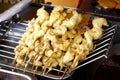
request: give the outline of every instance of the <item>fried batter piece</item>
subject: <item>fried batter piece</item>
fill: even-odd
[[[94,45],[93,40],[96,40],[101,38],[103,34],[103,31],[102,26],[108,26],[106,19],[102,18],[94,18],[92,22],[93,26],[93,28],[86,29],[82,29],[83,27],[84,26],[88,24],[89,20],[90,17],[88,15],[84,14],[84,15],[77,12],[77,11],[70,9],[66,10],[65,11],[63,7],[59,6],[53,9],[50,15],[49,14],[44,8],[45,7],[40,8],[37,12],[37,17],[36,19],[34,18],[30,21],[26,30],[22,37],[19,41],[19,43],[16,47],[14,51],[15,53],[15,61],[18,63],[15,65],[20,66],[24,66],[26,70],[26,68],[32,63],[32,65],[36,67],[36,71],[39,66],[43,66],[44,70],[43,71],[44,74],[46,72],[46,68],[49,67],[49,72],[52,68],[56,68],[59,65],[61,70],[63,67],[69,67],[70,69],[71,70],[77,66],[79,61],[84,59],[88,55],[90,51],[94,50],[95,43]]]
[[[120,0],[98,0],[99,5],[103,7],[106,7],[110,9],[120,9]]]

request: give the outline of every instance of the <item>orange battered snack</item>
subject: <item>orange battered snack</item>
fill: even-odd
[[[99,5],[103,7],[106,7],[110,9],[120,9],[120,0],[98,0]]]

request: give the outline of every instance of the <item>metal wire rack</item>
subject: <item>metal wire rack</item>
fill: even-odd
[[[17,44],[18,46],[18,40],[22,37],[20,36],[24,33],[27,26],[27,23],[16,23],[10,26],[5,25],[1,24],[0,27],[1,28],[0,31],[0,37],[1,35],[0,40],[0,66],[4,68],[5,67],[12,69],[23,71],[24,71],[24,68],[20,67],[18,68],[14,65],[11,64],[14,58],[15,54],[14,55],[14,50],[16,46]],[[89,54],[84,60],[79,62],[78,66],[75,68],[74,68],[72,72],[74,73],[75,70],[88,64],[99,59],[103,58],[107,58],[107,55],[109,51],[109,49],[111,45],[117,25],[112,25],[109,27],[104,29],[104,34],[102,38],[102,39],[99,40],[94,42],[94,43],[98,45],[96,45],[96,49]],[[63,74],[65,73],[63,69],[63,71],[61,71],[57,68],[53,68],[52,71],[51,71],[47,74],[41,74],[42,67],[36,72],[35,73],[33,68],[32,70],[30,65],[25,71],[29,73],[33,73],[38,75],[42,75],[41,76],[53,79],[60,79]],[[63,79],[65,79],[71,76],[73,74],[66,73],[65,75]],[[60,72],[60,74],[59,75],[56,73]]]

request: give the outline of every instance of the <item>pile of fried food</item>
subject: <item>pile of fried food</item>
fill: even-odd
[[[35,69],[36,71],[38,67],[41,66],[43,67],[43,72],[46,72],[46,68],[49,67],[49,70],[52,70],[52,68],[56,68],[58,66],[60,67],[60,71],[61,69],[62,71],[63,67],[69,68],[69,72],[78,65],[79,61],[85,59],[88,54],[95,49],[95,45],[93,42],[93,41],[101,38],[103,34],[103,31],[102,26],[108,26],[107,20],[104,18],[97,17],[93,19],[91,24],[94,26],[91,28],[85,28],[84,26],[88,25],[89,23],[89,19],[90,19],[89,15],[85,14],[81,14],[76,11],[77,10],[69,9],[65,10],[62,6],[58,6],[54,8],[50,14],[46,11],[44,7],[40,8],[37,12],[37,18],[33,18],[29,23],[25,33],[24,33],[22,37],[19,41],[19,43],[16,47],[14,51],[15,51],[15,62],[17,63],[16,66],[24,66],[26,70],[29,64],[33,64],[32,65],[37,68]]]
[[[98,0],[99,5],[103,7],[106,7],[110,9],[120,9],[120,0]]]

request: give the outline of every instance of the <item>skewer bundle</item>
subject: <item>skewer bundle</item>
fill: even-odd
[[[71,72],[71,70],[77,66],[79,61],[84,59],[88,55],[90,51],[94,50],[95,46],[95,45],[92,40],[96,40],[101,38],[103,34],[103,31],[102,26],[108,26],[106,19],[102,18],[94,18],[92,21],[92,23],[93,27],[91,28],[84,29],[84,26],[89,24],[88,22],[90,17],[89,16],[85,14],[81,14],[76,11],[71,9],[66,10],[65,11],[63,7],[59,6],[57,7],[55,7],[50,14],[43,8],[45,7],[40,8],[37,12],[37,18],[33,18],[29,23],[25,33],[23,35],[15,49],[15,57],[14,61],[17,63],[16,66],[24,66],[26,70],[30,63],[31,64],[35,67],[36,67],[35,70],[36,72],[39,66],[43,66],[43,73],[46,73],[46,68],[49,67],[49,69],[48,71],[52,70],[52,68],[57,68],[55,67],[60,66],[60,70],[64,69],[62,68],[65,67],[66,67],[66,72]]]

